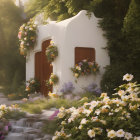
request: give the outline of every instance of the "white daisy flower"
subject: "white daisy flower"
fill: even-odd
[[[121,129],[117,131],[116,134],[117,137],[124,137],[125,133],[123,130],[124,129]]]
[[[130,81],[133,79],[133,75],[131,74],[127,74],[129,73],[125,74],[123,77],[123,80]]]
[[[128,132],[125,133],[125,138],[128,140],[132,138],[132,134]]]
[[[114,130],[110,130],[112,131],[109,131],[107,135],[109,138],[113,138],[116,137],[116,132]]]

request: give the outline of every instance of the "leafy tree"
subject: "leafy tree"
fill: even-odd
[[[45,18],[49,18],[48,17],[52,19],[53,20],[61,21],[62,20],[66,19],[75,15],[81,10],[86,9],[84,10],[88,10],[89,9],[89,5],[92,0],[85,0],[87,1],[83,0],[48,0],[44,1],[40,0],[34,0],[32,1],[28,1],[26,5],[26,10],[25,10],[29,18],[30,17],[35,16],[37,14],[43,12],[45,14]]]
[[[16,88],[20,85],[20,81],[23,81],[25,78],[25,59],[21,57],[20,56],[18,52],[18,43],[17,36],[18,30],[23,21],[22,17],[21,16],[21,10],[16,6],[12,0],[0,0],[0,85],[2,85],[6,88],[12,88],[13,79],[18,72],[18,78],[14,80],[16,84],[18,85],[14,88]],[[17,89],[14,89],[14,90],[10,92],[13,92]],[[18,80],[19,79],[21,80]]]
[[[124,20],[124,25],[123,29],[124,35],[126,39],[127,47],[126,45],[125,49],[127,53],[127,59],[129,62],[129,66],[128,66],[132,73],[136,75],[135,76],[139,83],[140,79],[140,60],[139,62],[140,58],[140,1],[138,0],[131,0],[131,2],[129,8],[129,9],[126,16]]]

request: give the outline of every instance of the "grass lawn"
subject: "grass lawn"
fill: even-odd
[[[57,108],[58,110],[61,107],[68,108],[73,107],[71,106],[78,107],[80,105],[82,105],[85,101],[89,101],[88,100],[87,98],[83,98],[82,100],[74,101],[66,99],[59,98],[55,98],[49,99],[45,98],[47,99],[41,99],[34,101],[32,101],[22,104],[19,105],[22,110],[30,113],[36,114],[40,114],[43,109]]]

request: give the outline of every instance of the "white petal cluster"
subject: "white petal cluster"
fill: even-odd
[[[124,122],[126,123],[132,120],[133,118],[133,111],[135,112],[139,111],[140,107],[140,85],[139,85],[135,82],[136,83],[129,82],[129,83],[121,85],[116,90],[116,94],[115,92],[114,97],[109,97],[106,93],[102,93],[100,97],[96,100],[88,102],[86,102],[81,106],[77,108],[73,107],[72,107],[68,109],[60,108],[59,111],[58,117],[62,120],[61,125],[63,129],[55,134],[54,139],[55,140],[56,140],[63,136],[67,139],[68,136],[73,139],[72,135],[74,135],[71,133],[79,133],[79,136],[81,133],[85,133],[89,139],[94,139],[96,140],[96,136],[102,136],[107,138],[105,139],[124,139],[129,140],[133,139],[136,140],[140,140],[140,136],[135,136],[133,133],[129,132],[130,130],[125,127],[120,127],[117,131],[117,128],[113,128],[113,124],[112,123],[113,121],[117,121],[120,123]],[[131,74],[127,74],[123,76],[123,80],[130,81],[134,78]],[[68,131],[69,127],[70,129],[71,127],[72,131],[69,130],[69,134]],[[84,101],[84,98],[79,101]],[[106,128],[110,125],[111,125],[110,128]],[[129,122],[128,124],[128,128],[129,128]]]

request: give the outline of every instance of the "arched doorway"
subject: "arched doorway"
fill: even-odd
[[[49,79],[51,74],[53,70],[52,65],[50,65],[50,64],[47,60],[47,58],[45,54],[46,48],[50,45],[50,41],[52,40],[47,40],[43,42],[42,45],[42,50],[41,52],[37,52],[35,55],[35,77],[39,80],[41,84],[41,88],[40,91],[43,95],[47,96],[49,91],[51,91],[44,85],[46,84],[46,80],[48,80]]]

